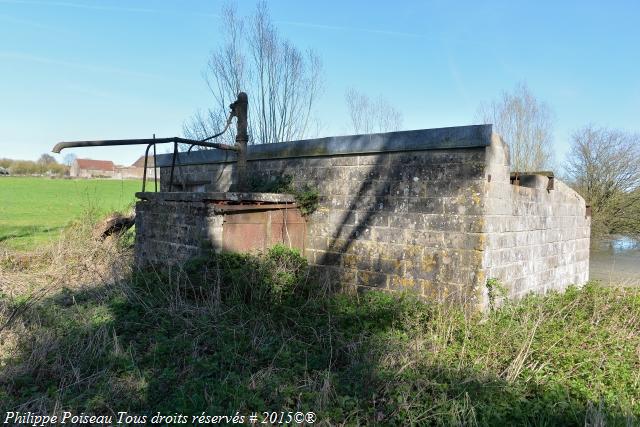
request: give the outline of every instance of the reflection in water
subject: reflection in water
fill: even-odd
[[[640,241],[627,236],[609,236],[611,237],[601,239],[593,243],[590,255],[590,280],[599,280],[606,284],[614,285],[619,284],[631,286],[640,286]]]
[[[620,237],[610,240],[610,245],[614,252],[622,252],[636,249],[640,249],[640,242],[630,237],[626,236],[618,236]]]

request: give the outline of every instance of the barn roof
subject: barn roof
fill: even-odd
[[[144,167],[144,156],[140,156],[131,166],[142,168]],[[151,169],[154,165],[154,160],[153,156],[149,156],[147,162],[147,167]]]
[[[103,160],[83,159],[76,159],[79,168],[89,170],[93,170],[112,171],[116,168],[112,161]]]

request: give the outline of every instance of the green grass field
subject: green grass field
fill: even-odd
[[[72,221],[77,219],[86,213],[103,214],[110,211],[126,209],[135,202],[135,192],[141,190],[141,180],[87,180],[55,179],[28,177],[1,177],[0,182],[0,245],[4,244],[14,249],[30,249],[40,244],[57,239],[61,230]]]

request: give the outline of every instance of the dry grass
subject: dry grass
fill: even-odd
[[[109,298],[115,285],[122,284],[132,271],[131,261],[132,249],[123,239],[111,238],[101,241],[91,237],[96,222],[95,215],[87,214],[62,232],[57,242],[26,252],[0,247],[0,370],[0,382],[17,377],[30,376],[35,379],[56,374],[62,379],[57,392],[61,397],[67,388],[83,383],[90,385],[92,378],[83,378],[75,367],[79,358],[90,357],[104,351],[105,347],[117,346],[117,339],[112,328],[98,327],[92,334],[68,341],[51,334],[36,332],[47,330],[43,326],[42,313],[36,308],[48,299],[55,298],[63,306],[70,306],[76,303],[73,296],[80,291],[95,291],[92,297],[102,301]],[[24,402],[16,410],[51,410],[59,406],[58,399],[36,399]],[[28,356],[24,357],[24,337],[31,337]],[[13,363],[19,358],[21,363]],[[53,358],[55,363],[48,362]]]
[[[131,248],[126,246],[118,238],[109,238],[103,241],[92,238],[93,229],[97,222],[92,214],[86,213],[82,219],[75,222],[61,233],[59,240],[52,244],[41,246],[29,252],[16,251],[0,245],[0,285],[3,292],[17,295],[36,291],[66,288],[75,289],[96,284],[113,283],[126,277],[132,272],[129,261],[131,257]]]
[[[12,406],[0,409],[42,412],[73,409],[107,414],[129,409],[133,411],[182,410],[197,413],[204,410],[223,412],[244,408],[313,409],[332,424],[485,425],[490,420],[507,424],[524,420],[535,425],[577,424],[599,426],[634,421],[640,409],[636,391],[640,391],[640,297],[635,289],[572,289],[564,295],[526,298],[482,316],[445,306],[379,294],[336,294],[329,279],[314,281],[286,251],[274,258],[220,257],[172,271],[133,272],[130,248],[120,240],[97,241],[90,239],[93,222],[85,221],[66,231],[58,243],[26,255],[5,251],[0,257],[0,347],[0,403],[5,396]]]

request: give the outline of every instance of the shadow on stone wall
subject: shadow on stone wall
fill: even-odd
[[[478,288],[484,285],[484,277],[478,273],[481,263],[482,237],[482,197],[484,174],[483,156],[484,148],[473,150],[439,150],[417,153],[410,152],[374,154],[326,159],[307,159],[310,167],[294,171],[295,182],[299,185],[311,181],[322,192],[320,205],[325,211],[310,217],[309,235],[328,238],[327,246],[315,251],[313,262],[324,267],[324,272],[336,282],[348,286],[355,285],[362,289],[409,290],[432,299],[453,301],[470,305],[478,304]],[[313,165],[326,167],[329,180],[323,180],[320,172],[310,171]],[[283,162],[277,174],[289,173],[294,169]],[[340,191],[341,187],[350,189],[347,194]],[[270,169],[267,175],[275,175]]]

